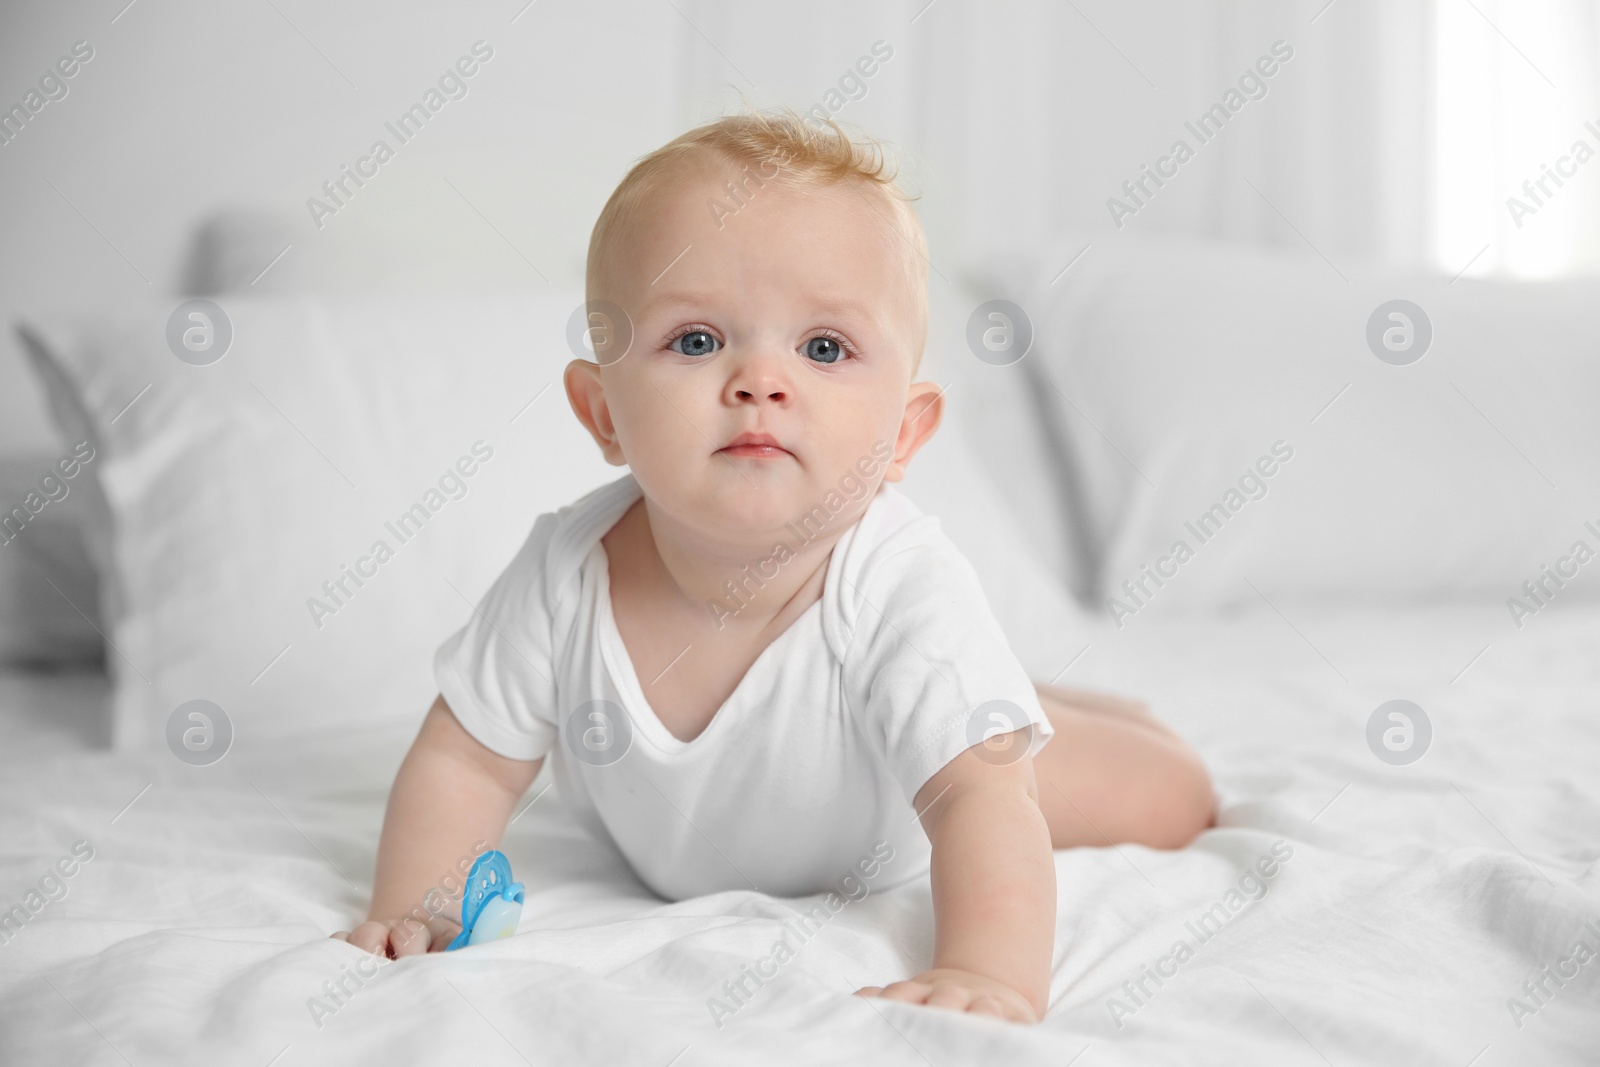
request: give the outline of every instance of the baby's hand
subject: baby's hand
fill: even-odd
[[[340,931],[330,935],[367,951],[393,959],[430,952],[444,951],[462,928],[459,924],[447,918],[435,916],[424,929],[416,920],[399,919],[391,921],[367,920],[350,932]]]
[[[1008,985],[983,975],[955,968],[935,968],[908,980],[893,983],[887,987],[865,987],[857,991],[856,995],[889,999],[909,1003],[920,1003],[962,1012],[993,1015],[1011,1021],[1033,1023],[1038,1022],[1038,1014],[1025,996]]]

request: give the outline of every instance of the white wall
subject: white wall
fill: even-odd
[[[91,5],[14,5],[0,12],[0,107],[17,101],[75,41],[88,40],[96,55],[0,154],[0,312],[4,318],[134,294],[177,291],[196,220],[227,206],[274,212],[290,250],[276,268],[325,285],[530,286],[578,279],[592,219],[631,161],[687,128],[736,106],[741,92],[758,105],[816,103],[881,39],[894,53],[837,116],[898,144],[930,235],[935,286],[987,264],[1037,257],[1055,271],[1081,246],[1171,233],[1303,248],[1308,241],[1334,262],[1424,263],[1432,252],[1429,4],[1245,2],[896,0],[871,6],[839,0],[754,4],[720,0],[474,0],[450,4],[276,0],[223,5],[187,0],[100,0]],[[1297,56],[1171,184],[1119,229],[1105,204],[1279,38],[1291,42]],[[452,101],[319,231],[304,204],[314,195],[480,38],[495,49],[460,100]],[[49,432],[8,330],[0,340],[0,451],[48,447]]]

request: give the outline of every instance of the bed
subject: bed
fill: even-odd
[[[1,883],[17,898],[80,839],[94,847],[67,890],[0,948],[0,1058],[7,1062],[333,1063],[338,1062],[724,1063],[1393,1063],[1446,1065],[1592,1062],[1600,1031],[1594,966],[1584,965],[1540,1006],[1523,984],[1599,937],[1600,780],[1595,773],[1600,609],[1554,610],[1522,643],[1489,652],[1452,684],[1481,637],[1448,609],[1413,609],[1375,629],[1366,611],[1326,611],[1284,620],[1266,606],[1221,620],[1152,623],[1138,644],[1073,681],[1142,692],[1207,755],[1223,796],[1220,824],[1188,850],[1080,849],[1055,856],[1060,905],[1049,1017],[1033,1029],[845,996],[853,988],[913,974],[931,960],[931,904],[926,881],[873,894],[843,910],[798,951],[796,961],[718,1028],[707,1003],[807,903],[736,891],[669,905],[644,890],[613,851],[562,817],[560,799],[536,786],[504,845],[529,893],[521,936],[477,951],[393,963],[362,982],[349,979],[361,953],[325,936],[361,914],[389,777],[407,739],[404,730],[350,735],[317,750],[241,751],[226,775],[174,774],[169,761],[85,751],[62,734],[54,709],[85,704],[83,679],[3,679],[6,755],[0,797]],[[1390,768],[1372,759],[1360,731],[1365,711],[1309,680],[1330,672],[1296,627],[1353,677],[1408,680],[1411,697],[1435,711],[1435,748],[1414,766]],[[1279,841],[1293,853],[1224,926],[1203,919]],[[1195,951],[1161,986],[1146,978],[1141,1004],[1126,991],[1182,940]],[[344,978],[347,992],[333,1000],[324,985]],[[1421,652],[1397,635],[1427,632]]]
[[[1056,853],[1059,907],[1049,1015],[1033,1028],[847,995],[915,973],[931,963],[932,908],[926,879],[850,901],[730,1016],[713,1008],[798,911],[818,903],[736,891],[669,904],[638,883],[614,848],[567,818],[546,775],[528,792],[503,845],[529,894],[519,936],[469,951],[381,964],[327,935],[362,918],[388,783],[432,694],[425,655],[470,609],[533,517],[611,471],[581,460],[548,383],[567,353],[531,358],[522,335],[561,336],[577,295],[429,303],[223,295],[238,346],[203,379],[166,355],[162,325],[174,302],[24,324],[63,431],[95,440],[94,498],[117,522],[87,535],[106,587],[80,614],[106,633],[106,667],[0,671],[0,1062],[293,1064],[346,1062],[709,1063],[1278,1063],[1475,1065],[1594,1062],[1600,1054],[1600,660],[1600,607],[1579,576],[1519,620],[1504,602],[1579,535],[1582,515],[1541,499],[1466,531],[1423,524],[1462,513],[1498,477],[1515,500],[1532,466],[1564,485],[1592,458],[1592,367],[1563,363],[1569,396],[1519,422],[1516,398],[1487,388],[1494,331],[1440,331],[1451,358],[1438,381],[1407,378],[1403,397],[1422,437],[1472,434],[1457,455],[1424,453],[1405,480],[1361,453],[1391,422],[1379,361],[1342,349],[1317,358],[1324,323],[1379,303],[1308,279],[1311,266],[1165,253],[1084,262],[1066,296],[1032,295],[1039,349],[1002,383],[959,358],[966,308],[936,328],[929,374],[949,383],[953,420],[905,487],[972,556],[1000,619],[1036,679],[1139,695],[1200,749],[1219,787],[1219,824],[1181,852],[1118,846]],[[407,502],[476,434],[491,409],[501,465],[440,516],[382,583],[315,628],[301,602],[383,515]],[[1149,586],[1123,616],[1111,605],[1184,520],[1203,511],[1283,431],[1300,457],[1169,585]],[[164,743],[173,708],[201,695],[229,710],[234,738],[224,759],[190,766]],[[1274,380],[1272,355],[1222,343],[1261,315],[1261,305],[1207,297],[1203,285],[1236,286],[1249,273],[1304,360]],[[503,338],[464,345],[447,384],[466,399],[422,433],[394,414],[441,392],[425,358],[466,323]],[[1499,293],[1506,324],[1544,300],[1541,322],[1586,314],[1593,293]],[[1370,525],[1351,521],[1318,539],[1330,516],[1360,506],[1383,518],[1389,542],[1339,554]],[[1257,387],[1206,396],[1169,364],[1180,350],[1195,373]],[[1425,403],[1454,391],[1479,401],[1498,439],[1459,406]],[[1132,389],[1118,374],[1156,381],[1155,359],[1168,359],[1171,390]],[[1149,310],[1191,301],[1161,336]],[[534,499],[492,488],[538,476]],[[1430,290],[1423,301],[1448,323],[1450,295]],[[1485,316],[1483,289],[1461,299]]]

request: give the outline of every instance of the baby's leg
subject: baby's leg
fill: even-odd
[[[1034,758],[1039,805],[1049,825],[1053,848],[1134,843],[1159,848],[1183,847],[1213,822],[1215,801],[1209,777],[1197,754],[1178,736],[1150,715],[1142,704],[1117,697],[1035,683],[1041,701],[1056,734]]]

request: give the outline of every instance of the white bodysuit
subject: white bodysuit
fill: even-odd
[[[764,649],[700,735],[687,742],[674,738],[651,710],[613,618],[607,555],[600,539],[642,494],[630,473],[537,520],[528,538],[465,625],[439,648],[434,663],[439,690],[464,728],[492,751],[526,761],[552,755],[556,786],[569,810],[614,841],[645,885],[667,900],[745,888],[787,898],[826,891],[872,867],[876,889],[926,874],[932,849],[911,804],[921,786],[959,753],[988,736],[1034,725],[1027,754],[1037,753],[1053,732],[1031,681],[1004,638],[971,566],[930,517],[887,482],[831,552],[821,597]]]

